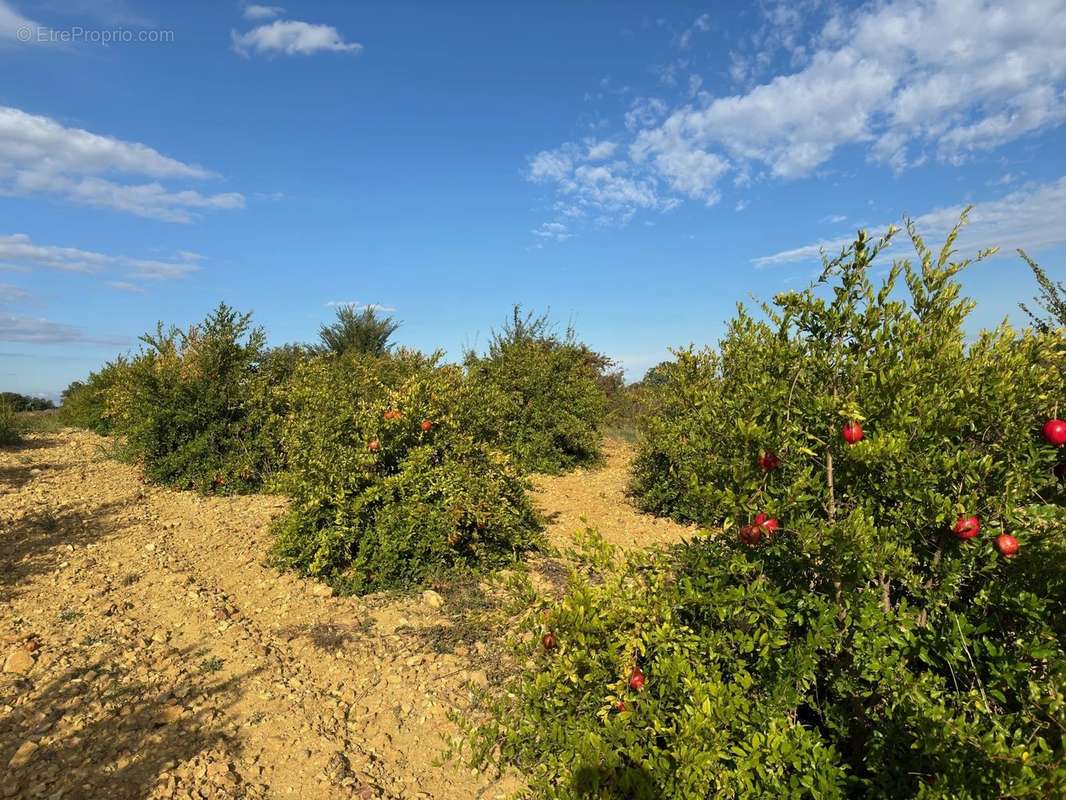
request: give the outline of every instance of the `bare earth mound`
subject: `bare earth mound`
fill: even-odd
[[[491,679],[496,634],[470,625],[471,607],[492,602],[476,585],[406,597],[334,598],[323,585],[278,573],[263,563],[270,544],[269,522],[286,508],[283,497],[209,498],[139,485],[134,469],[105,458],[106,441],[88,432],[37,435],[20,448],[0,450],[0,759],[0,797],[57,798],[497,798],[521,787],[517,779],[434,764],[454,728],[447,718],[448,709],[462,709],[479,686]],[[597,527],[609,541],[631,547],[677,540],[687,529],[635,513],[623,496],[628,448],[612,441],[604,468],[537,480],[536,500],[550,520],[549,536],[557,545],[586,524]]]

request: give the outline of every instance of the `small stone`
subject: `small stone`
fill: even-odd
[[[435,591],[431,590],[422,591],[422,601],[428,606],[432,608],[441,608],[444,603],[443,597]]]
[[[153,543],[148,543],[144,548],[145,551],[149,553],[155,552],[157,546]]]
[[[343,752],[337,751],[331,757],[324,771],[325,777],[336,785],[350,776],[351,772],[350,763]]]
[[[38,744],[31,740],[27,740],[18,748],[9,761],[9,768],[14,769],[18,768],[26,764],[32,757],[38,748]]]
[[[28,674],[34,665],[34,659],[31,653],[21,648],[11,652],[5,660],[3,670],[6,673],[13,673],[23,675]]]
[[[172,704],[161,708],[156,715],[155,720],[157,725],[164,725],[173,723],[179,720],[183,712],[183,708],[180,705]]]
[[[319,583],[314,585],[311,590],[311,592],[314,596],[321,597],[331,597],[335,594],[333,588],[327,585]]]
[[[467,681],[479,687],[484,687],[488,685],[488,679],[484,670],[474,670],[462,673],[462,677]]]

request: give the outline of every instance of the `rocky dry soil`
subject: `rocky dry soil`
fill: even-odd
[[[270,521],[286,509],[283,497],[208,498],[139,484],[135,469],[107,458],[107,441],[89,433],[66,431],[33,436],[18,448],[0,449],[0,798],[443,798],[505,798],[522,787],[516,776],[473,771],[453,761],[439,765],[441,753],[456,732],[448,711],[463,711],[500,666],[498,598],[489,584],[473,581],[404,596],[333,597],[327,586],[277,572],[266,564]],[[537,481],[535,497],[549,520],[549,537],[558,545],[587,523],[624,547],[676,540],[690,530],[636,514],[625,502],[623,488],[628,448],[610,442],[604,467]],[[532,570],[558,579],[560,564],[542,559]]]

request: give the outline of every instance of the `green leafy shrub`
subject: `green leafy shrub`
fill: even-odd
[[[250,315],[242,315],[222,303],[202,323],[185,332],[160,326],[155,333],[142,337],[144,347],[121,372],[121,379],[109,388],[107,417],[124,440],[123,452],[143,466],[146,480],[205,492],[236,493],[258,490],[277,462],[277,445],[262,412],[264,395],[269,391],[261,368],[264,357],[264,335],[260,329],[251,327]]]
[[[911,231],[920,263],[897,262],[877,290],[869,282],[870,267],[884,241],[871,245],[864,235],[827,268],[816,288],[777,296],[764,323],[741,313],[716,354],[685,352],[666,370],[647,428],[636,483],[647,503],[664,512],[723,525],[725,530],[658,555],[632,557],[616,571],[607,555],[586,559],[591,578],[576,573],[564,601],[525,622],[529,634],[552,633],[554,647],[519,645],[521,671],[494,699],[494,717],[471,734],[475,758],[499,757],[528,769],[536,796],[563,798],[899,798],[1047,798],[1066,793],[1066,623],[1066,520],[1054,467],[1062,453],[1038,435],[1066,391],[1066,342],[1058,335],[997,328],[967,345],[961,326],[973,303],[961,298],[951,238],[937,256]],[[978,515],[982,531],[968,540],[952,534],[957,518]],[[997,534],[1017,536],[1021,551],[1011,559],[997,553]],[[850,446],[840,434],[848,420],[861,421],[866,437]],[[758,511],[772,518],[753,526]]]
[[[112,432],[112,421],[108,414],[108,396],[114,386],[128,376],[129,362],[125,357],[119,356],[98,371],[91,373],[85,381],[74,381],[63,391],[59,417],[63,423],[72,427],[84,428],[105,436]]]
[[[525,484],[506,458],[477,440],[462,412],[468,405],[468,385],[459,367],[437,367],[433,358],[404,352],[378,357],[354,354],[335,359],[321,359],[299,366],[286,394],[290,409],[282,434],[287,467],[281,486],[292,498],[292,512],[281,522],[275,553],[278,564],[327,580],[344,590],[360,593],[422,584],[446,568],[500,564],[538,543],[538,523],[525,494]]]
[[[21,439],[21,434],[17,420],[16,412],[13,406],[5,400],[0,399],[0,445],[10,445],[18,443]]]
[[[599,456],[603,426],[609,411],[607,388],[615,383],[610,360],[579,343],[571,329],[561,336],[556,333],[545,316],[523,315],[516,306],[511,319],[493,336],[486,355],[467,354],[466,365],[473,388],[471,396],[475,404],[470,410],[480,437],[509,453],[524,470],[555,473],[594,462]]]

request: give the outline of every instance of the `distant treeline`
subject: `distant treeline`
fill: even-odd
[[[13,392],[0,392],[0,405],[5,405],[17,412],[32,411],[43,411],[57,408],[55,403],[49,399],[28,396]]]

